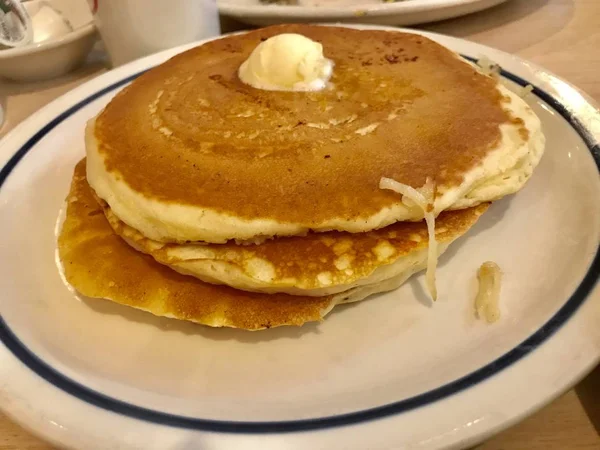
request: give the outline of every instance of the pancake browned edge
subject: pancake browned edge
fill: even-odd
[[[96,198],[115,233],[137,250],[150,255],[157,261],[179,272],[213,284],[222,284],[235,288],[254,292],[273,293],[279,292],[295,295],[322,296],[341,293],[356,287],[380,283],[405,273],[413,268],[420,270],[426,265],[429,243],[427,227],[423,222],[397,222],[384,228],[363,233],[336,232],[310,233],[305,236],[280,237],[266,241],[258,245],[239,245],[232,241],[225,244],[166,244],[150,240],[118,219],[103,200]],[[464,210],[443,212],[436,221],[437,256],[441,255],[455,239],[462,235],[487,209],[488,203]]]
[[[287,295],[267,295],[250,293],[223,286],[212,285],[178,273],[169,268],[154,261],[151,257],[136,251],[115,234],[107,221],[86,180],[84,160],[76,166],[67,204],[66,218],[58,240],[59,254],[67,281],[82,294],[91,297],[108,299],[121,304],[150,312],[155,315],[190,321],[212,326],[224,326],[254,330],[284,325],[301,325],[306,322],[321,320],[335,305],[333,297],[298,297]]]
[[[117,303],[146,311],[155,315],[190,321],[216,327],[230,327],[255,330],[285,325],[301,325],[307,322],[320,321],[337,304],[361,300],[373,293],[394,289],[404,282],[414,272],[408,272],[397,278],[355,289],[335,295],[320,297],[297,296],[285,294],[264,294],[247,292],[220,285],[213,285],[176,272],[168,267],[158,263],[151,257],[135,250],[114,233],[86,180],[84,160],[76,166],[67,202],[66,217],[58,241],[59,254],[66,280],[78,291],[85,296],[108,299]],[[464,225],[458,234],[463,234],[477,218]]]
[[[539,119],[524,101],[446,48],[425,37],[410,33],[305,25],[282,25],[218,39],[186,51],[140,76],[114,98],[98,116],[87,124],[88,182],[119,219],[151,239],[162,242],[200,242],[223,243],[231,239],[246,240],[270,236],[303,235],[307,230],[365,232],[399,221],[423,219],[423,210],[408,206],[397,193],[378,188],[382,176],[419,189],[429,177],[435,185],[434,212],[471,207],[516,192],[528,180],[544,149]],[[238,79],[238,68],[262,40],[281,33],[298,33],[323,44],[324,54],[335,63],[330,87],[317,92],[287,92],[256,89]]]

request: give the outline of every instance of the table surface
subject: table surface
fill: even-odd
[[[600,102],[600,0],[512,0],[499,6],[470,16],[423,26],[421,28],[467,39],[501,49],[538,63],[581,88]],[[478,446],[476,450],[567,450],[600,449],[600,366],[573,389],[527,419]],[[91,54],[85,66],[75,72],[56,80],[32,84],[3,83],[0,87],[7,95],[7,121],[0,131],[0,137],[40,107],[81,83],[106,71],[104,55],[97,51]],[[0,414],[0,450],[48,450],[52,448]],[[228,22],[228,29],[237,26]]]

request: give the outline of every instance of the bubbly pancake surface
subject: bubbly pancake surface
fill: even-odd
[[[539,133],[539,121],[521,100],[501,90],[494,79],[485,76],[437,43],[416,34],[303,25],[284,25],[215,40],[181,54],[139,77],[116,97],[87,129],[88,180],[100,197],[107,201],[118,217],[152,239],[168,242],[201,241],[214,242],[263,236],[299,234],[309,230],[337,229],[358,232],[381,227],[399,220],[420,220],[422,213],[403,204],[397,195],[377,188],[382,175],[418,188],[429,176],[436,182],[440,211],[448,208],[476,184],[511,167],[528,154],[531,139]],[[323,44],[325,56],[335,62],[331,87],[319,92],[277,92],[255,89],[240,82],[236,70],[262,40],[276,34],[297,32]],[[495,161],[484,170],[479,168],[504,144],[505,168]],[[525,109],[528,117],[516,119],[511,111]],[[487,200],[475,197],[470,206]],[[502,128],[511,136],[506,144]]]
[[[240,289],[261,292],[284,292],[289,294],[319,296],[342,292],[358,286],[376,283],[399,275],[414,266],[422,269],[426,261],[428,242],[426,222],[398,222],[381,229],[363,233],[352,233],[335,231],[309,234],[305,236],[281,237],[266,241],[258,245],[239,245],[233,242],[222,244],[167,244],[150,240],[118,219],[104,202],[100,200],[108,220],[114,231],[137,249],[154,257],[157,261],[183,273],[191,275],[208,282],[226,285]],[[436,236],[441,254],[451,242],[466,232],[487,209],[488,203],[464,210],[443,212],[437,219]]]

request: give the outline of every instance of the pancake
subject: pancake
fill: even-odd
[[[360,232],[381,228],[398,221],[422,220],[424,211],[404,203],[399,195],[378,188],[382,176],[419,189],[429,177],[436,185],[434,212],[471,207],[517,191],[524,185],[543,153],[544,141],[539,120],[523,100],[446,48],[420,35],[398,32],[303,25],[282,25],[222,38],[184,52],[139,77],[115,97],[99,115],[88,123],[86,132],[87,174],[89,183],[119,219],[154,241],[180,243],[201,241],[213,243],[332,230]],[[319,92],[278,92],[255,89],[239,81],[236,70],[262,40],[281,33],[299,33],[323,44],[325,56],[335,62],[331,86]]]
[[[313,233],[300,237],[281,237],[255,245],[238,245],[232,241],[225,244],[167,244],[150,240],[118,219],[105,202],[100,200],[107,218],[113,230],[134,248],[152,256],[155,260],[181,273],[194,276],[206,282],[226,285],[243,290],[270,293],[280,292],[295,295],[321,296],[340,293],[359,286],[374,284],[399,276],[413,268],[419,271],[425,268],[427,261],[428,235],[426,222],[398,222],[378,230],[362,233],[336,232]],[[465,233],[485,211],[489,204],[482,204],[477,207],[456,211],[443,212],[436,222],[436,239],[438,243],[438,256],[443,253],[454,240]]]
[[[113,231],[86,180],[85,173],[85,162],[81,161],[76,167],[67,201],[66,217],[58,239],[59,255],[65,278],[75,289],[85,296],[108,299],[117,303],[146,311],[155,315],[190,321],[215,327],[231,327],[254,330],[286,325],[301,325],[307,322],[322,320],[336,305],[361,300],[373,294],[397,288],[420,268],[414,266],[383,282],[362,286],[338,294],[319,297],[253,293],[203,282],[193,277],[183,275],[156,261],[151,257],[135,250]]]

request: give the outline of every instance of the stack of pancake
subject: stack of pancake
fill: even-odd
[[[86,128],[86,158],[76,167],[58,247],[67,281],[85,296],[104,298],[160,315],[215,326],[227,326],[253,330],[320,320],[336,305],[361,300],[374,293],[394,289],[437,257],[451,242],[468,231],[491,202],[519,190],[530,177],[543,152],[544,139],[538,118],[523,100],[449,50],[422,36],[397,32],[286,24],[215,40],[178,55],[146,73],[120,92]],[[321,43],[335,67],[329,86],[318,92],[290,92],[258,90],[241,82],[236,71],[260,42],[280,33],[299,33]],[[382,177],[397,181],[398,192],[380,188]],[[424,219],[435,216],[434,234]],[[394,187],[390,180],[381,187]]]

